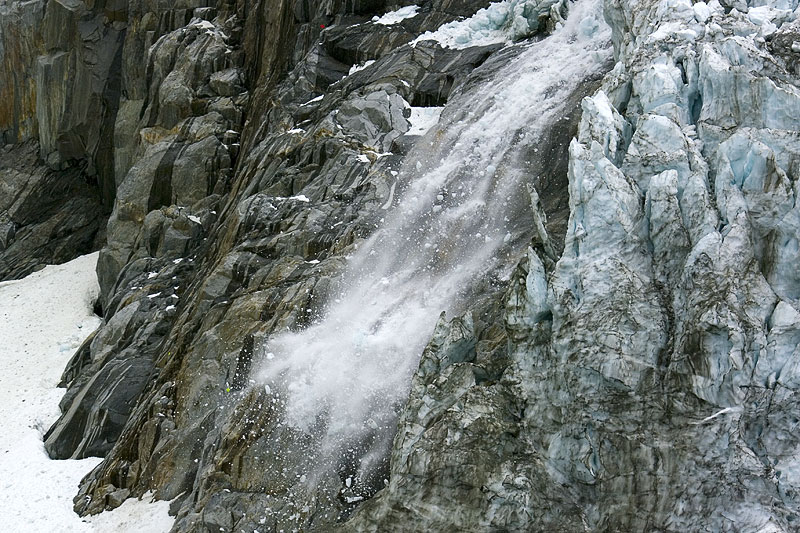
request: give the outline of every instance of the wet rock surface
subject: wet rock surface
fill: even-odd
[[[798,513],[797,364],[800,339],[800,280],[797,273],[800,90],[797,76],[798,6],[796,0],[727,3],[682,1],[514,2],[529,19],[511,21],[524,43],[450,47],[416,38],[488,7],[488,0],[426,0],[391,25],[380,18],[414,2],[204,0],[107,2],[0,2],[0,65],[9,76],[0,77],[0,130],[7,145],[0,153],[0,278],[9,279],[98,248],[103,325],[76,353],[63,376],[63,415],[44,438],[52,458],[106,457],[83,481],[74,508],[81,514],[98,513],[149,491],[172,503],[176,531],[517,531],[716,530],[793,531]],[[592,68],[545,93],[559,95],[558,106],[541,106],[541,134],[510,130],[499,172],[519,172],[522,191],[508,206],[509,233],[496,269],[510,274],[476,284],[454,318],[442,316],[426,345],[405,400],[380,430],[346,444],[334,461],[312,453],[315,435],[288,422],[286,398],[258,378],[272,337],[310,327],[339,295],[349,259],[379,229],[408,188],[409,169],[433,165],[429,154],[445,154],[453,132],[490,108],[471,105],[514,76],[547,76],[547,68],[524,68],[534,49],[567,27],[574,12],[584,19],[574,31],[597,42],[580,54]],[[410,135],[412,113],[444,105],[441,121],[426,136]],[[456,201],[443,191],[436,208]],[[592,4],[605,19],[585,15]]]

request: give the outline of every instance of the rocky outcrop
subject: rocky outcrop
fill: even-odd
[[[64,374],[63,414],[44,439],[53,458],[106,457],[83,481],[74,505],[79,514],[97,513],[150,491],[173,504],[176,531],[519,531],[716,530],[793,531],[798,510],[795,370],[800,332],[797,195],[800,100],[797,66],[800,14],[796,0],[692,3],[687,0],[526,1],[434,0],[419,2],[211,0],[104,2],[41,0],[0,3],[0,65],[0,129],[7,146],[0,155],[0,278],[12,278],[100,246],[103,326],[78,350]],[[289,346],[350,365],[343,376],[379,371],[387,387],[344,388],[298,423],[295,400],[305,378],[276,347]],[[378,336],[405,314],[415,323],[386,345],[352,339],[369,357],[350,357],[351,330],[328,321],[332,311],[363,317],[369,335]],[[336,413],[364,399],[366,419]],[[439,124],[422,136],[415,121],[440,114]],[[380,292],[399,291],[389,307],[374,307]],[[419,297],[435,309],[402,307]]]

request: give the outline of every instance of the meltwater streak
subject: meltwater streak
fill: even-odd
[[[602,0],[580,0],[572,5],[568,19],[551,36],[532,44],[487,81],[452,100],[440,126],[417,144],[399,178],[405,187],[396,206],[388,212],[384,226],[358,248],[341,280],[342,293],[327,306],[323,318],[303,331],[282,334],[269,340],[259,382],[286,396],[286,422],[317,437],[320,457],[330,459],[355,442],[362,442],[361,465],[383,454],[393,433],[398,409],[407,396],[411,378],[441,311],[456,312],[474,285],[490,276],[503,276],[502,268],[509,268],[508,241],[527,229],[512,226],[530,210],[525,186],[536,178],[527,174],[519,150],[536,144],[549,125],[566,115],[568,96],[583,79],[599,73],[610,56],[609,30],[602,18]]]

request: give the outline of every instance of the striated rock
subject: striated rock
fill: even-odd
[[[0,59],[5,71],[16,75],[4,77],[0,90],[6,110],[0,112],[0,129],[6,142],[18,142],[33,139],[39,140],[42,159],[54,170],[77,165],[98,181],[103,204],[110,208],[114,198],[114,171],[111,153],[111,139],[120,96],[120,55],[125,26],[126,5],[104,7],[79,1],[54,1],[38,0],[31,2],[5,2],[1,5],[3,22],[0,28]]]
[[[0,128],[3,144],[15,143],[38,138],[38,124],[36,118],[36,108],[35,61],[43,46],[41,30],[41,23],[44,17],[45,1],[33,2],[3,2],[0,6],[0,61],[4,73],[16,73],[16,76],[4,75],[0,81]]]

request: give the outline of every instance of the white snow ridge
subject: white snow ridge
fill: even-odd
[[[169,531],[174,520],[167,515],[168,503],[130,500],[115,511],[83,519],[73,512],[72,501],[82,477],[100,462],[99,458],[58,461],[51,460],[45,452],[42,436],[60,414],[58,404],[65,391],[57,388],[62,371],[76,349],[101,323],[91,310],[99,291],[95,270],[97,253],[76,259],[64,265],[48,267],[21,280],[0,283],[0,375],[0,420],[4,421],[0,435],[0,519],[3,531],[25,533],[119,532],[158,533]]]

